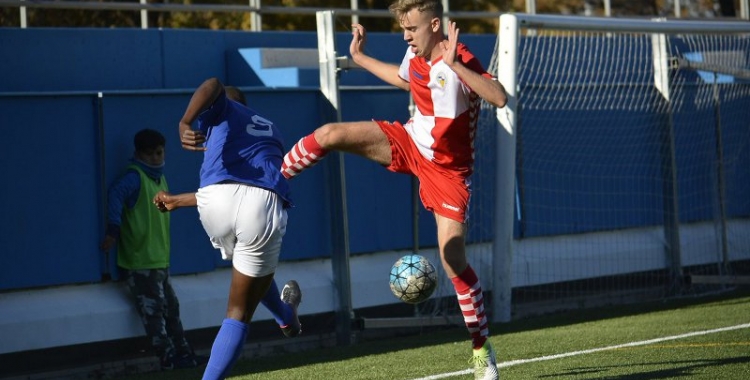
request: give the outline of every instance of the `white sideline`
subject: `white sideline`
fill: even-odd
[[[616,349],[646,345],[668,341],[722,332],[748,328],[750,328],[750,323],[720,328],[700,331],[642,341],[633,342],[610,346],[564,353],[560,354],[550,355],[527,359],[521,359],[498,363],[497,368],[503,368],[521,364],[551,360],[568,357],[587,354]],[[474,369],[466,369],[466,370],[429,376],[415,379],[413,380],[434,380],[466,375],[472,373]]]

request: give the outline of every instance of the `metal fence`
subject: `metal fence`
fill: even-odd
[[[351,16],[353,23],[358,23],[359,16],[387,18],[392,16],[387,10],[359,9],[359,0],[350,0],[350,8],[296,7],[270,6],[262,6],[262,0],[247,0],[247,5],[169,3],[167,0],[163,3],[150,3],[146,0],[132,0],[132,2],[114,1],[95,2],[91,1],[17,0],[0,0],[0,7],[18,7],[20,16],[20,28],[27,28],[27,8],[105,10],[140,11],[141,28],[145,29],[149,28],[148,16],[149,12],[249,12],[251,19],[251,31],[258,31],[262,29],[262,15],[282,14],[287,15],[293,14],[314,16],[317,11],[334,10],[338,15]],[[665,6],[673,9],[672,16],[676,18],[689,17],[702,17],[703,10],[697,0],[666,0]],[[477,19],[482,18],[497,19],[502,12],[467,12],[451,11],[450,1],[442,0],[445,19]],[[612,16],[611,0],[596,1],[592,0],[582,0],[582,14],[588,16],[599,14],[608,17]],[[750,0],[739,0],[739,11],[737,17],[744,20],[750,19],[749,4]],[[525,0],[525,13],[537,14],[537,0]]]

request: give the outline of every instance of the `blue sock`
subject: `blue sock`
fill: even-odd
[[[240,355],[248,333],[248,325],[239,321],[227,318],[223,322],[212,346],[210,357],[203,375],[203,380],[220,380],[227,377],[234,363]]]
[[[292,323],[293,312],[290,306],[289,306],[281,300],[279,290],[275,281],[273,281],[267,292],[261,300],[261,302],[271,313],[279,326],[286,326]]]

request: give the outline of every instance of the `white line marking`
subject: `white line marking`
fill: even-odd
[[[587,354],[616,349],[646,345],[668,341],[716,333],[741,329],[750,328],[750,323],[708,330],[700,331],[653,339],[622,344],[585,350],[576,351],[560,354],[544,356],[528,359],[521,359],[498,363],[497,368],[504,368],[521,364],[551,360],[568,357]],[[466,369],[466,370],[429,376],[420,378],[413,380],[434,380],[466,375],[472,373],[474,369]]]

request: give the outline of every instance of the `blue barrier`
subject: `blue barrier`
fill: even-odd
[[[7,216],[0,224],[0,290],[16,289],[101,281],[102,271],[116,272],[114,256],[107,262],[98,248],[104,229],[104,190],[119,174],[132,153],[132,135],[146,126],[161,131],[167,138],[166,176],[173,192],[196,190],[201,156],[180,149],[176,127],[193,90],[207,77],[216,76],[225,82],[243,88],[249,105],[274,120],[285,134],[287,148],[326,121],[326,101],[315,86],[268,90],[239,53],[239,49],[269,47],[311,48],[317,43],[314,32],[268,32],[258,33],[186,30],[2,29],[0,37],[0,93],[0,109],[7,138],[0,167],[5,178],[0,189],[0,201]],[[573,157],[567,170],[578,172],[588,171],[588,182],[557,181],[560,190],[579,195],[573,201],[582,206],[593,203],[605,205],[610,210],[620,207],[654,210],[635,218],[602,213],[576,215],[554,207],[560,192],[544,193],[535,184],[554,180],[538,173],[549,172],[554,163],[520,163],[527,189],[520,200],[541,206],[525,209],[524,219],[545,222],[526,226],[525,237],[660,224],[660,182],[658,145],[647,143],[658,139],[659,131],[646,130],[634,134],[632,125],[612,125],[608,135],[599,136],[585,157],[572,146],[553,153]],[[345,158],[351,251],[354,255],[387,250],[410,249],[412,242],[412,179],[407,176],[390,173],[376,164],[348,154]],[[330,257],[330,213],[327,208],[325,170],[322,164],[290,182],[296,207],[289,211],[289,225],[282,251],[282,260],[300,260]],[[408,93],[395,89],[367,88],[383,83],[366,72],[354,70],[340,73],[342,120],[407,120]],[[210,246],[194,209],[173,213],[172,273],[177,274],[205,272],[226,264]],[[705,126],[676,129],[678,172],[712,173],[713,115],[709,110],[675,115],[675,126],[683,120],[705,119]],[[642,150],[642,160],[628,169],[652,180],[631,181],[596,178],[586,164],[634,147]],[[682,222],[711,219],[713,205],[703,202],[714,190],[712,184],[679,179]],[[750,151],[747,147],[745,118],[725,117],[723,125],[727,155],[738,159],[733,168],[750,168]],[[750,186],[750,172],[735,171],[727,180],[728,215],[735,217],[750,216],[750,204],[745,200]],[[570,133],[554,122],[561,114],[525,113],[523,121],[537,125],[537,132],[520,131],[524,144],[535,144]],[[392,47],[402,43],[400,34],[373,33],[369,37],[369,53],[387,61],[399,61],[404,51]],[[436,246],[434,218],[420,207],[418,231],[422,247]],[[494,47],[495,36],[461,36],[486,65]],[[623,201],[590,193],[590,187],[633,191],[643,196]],[[470,210],[470,222],[492,224],[491,216]],[[695,138],[704,143],[706,156],[695,157],[698,152],[678,148],[695,144]],[[493,147],[477,153],[479,162],[491,163],[495,156]],[[664,115],[643,114],[644,125],[652,125]],[[725,99],[726,108],[740,108],[744,99]],[[348,46],[350,35],[337,34],[337,46]],[[597,113],[571,114],[565,117],[593,118]],[[491,193],[495,183],[484,183],[483,191]],[[487,241],[492,236],[478,236],[471,239]],[[624,138],[630,139],[628,147],[620,144]]]

